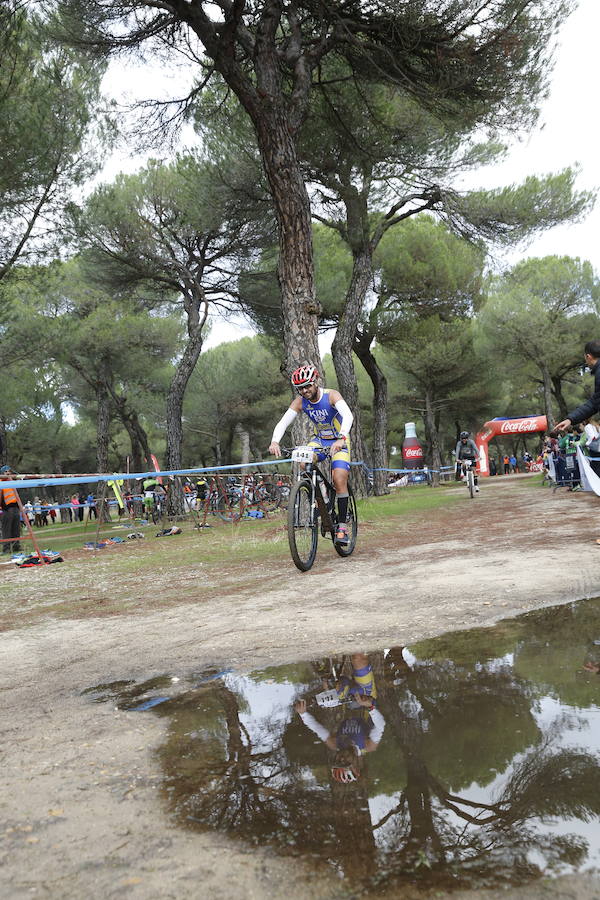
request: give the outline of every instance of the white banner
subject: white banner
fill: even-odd
[[[600,496],[600,477],[592,468],[590,459],[583,454],[581,447],[577,446],[577,456],[580,473],[580,480],[582,488],[587,491],[593,491],[596,495]]]

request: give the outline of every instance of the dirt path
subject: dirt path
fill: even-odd
[[[485,625],[530,609],[600,594],[600,547],[592,542],[600,533],[600,510],[597,497],[538,489],[525,478],[487,480],[478,498],[428,512],[425,518],[402,519],[378,541],[373,531],[350,560],[341,560],[323,546],[314,569],[303,576],[287,561],[255,565],[248,584],[221,596],[199,590],[198,600],[144,616],[58,620],[4,632],[0,637],[0,706],[3,726],[0,867],[1,897],[105,898],[280,897],[349,897],[338,879],[316,878],[304,863],[253,850],[217,835],[189,834],[173,826],[162,809],[157,789],[161,776],[154,754],[164,732],[160,719],[115,711],[109,704],[95,705],[79,695],[88,686],[119,679],[143,679],[166,672],[178,677],[212,664],[248,669],[343,651],[406,644],[451,630]],[[599,881],[578,877],[522,889],[513,896],[600,897]],[[27,572],[29,594],[33,586],[42,598],[59,584],[61,566]],[[193,583],[198,563],[179,576]]]

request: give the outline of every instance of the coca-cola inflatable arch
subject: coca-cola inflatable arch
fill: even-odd
[[[479,451],[479,471],[481,475],[489,476],[489,463],[488,444],[491,439],[497,436],[508,436],[520,434],[528,434],[538,432],[545,432],[547,428],[547,416],[533,415],[519,418],[498,417],[485,423],[474,439]]]

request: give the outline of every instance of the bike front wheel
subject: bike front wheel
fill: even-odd
[[[471,498],[474,498],[475,493],[474,484],[474,473],[470,468],[467,474],[467,481],[469,493]]]
[[[347,544],[336,543],[334,534],[334,546],[337,553],[343,557],[347,557],[351,555],[355,548],[357,539],[358,527],[358,521],[357,508],[355,498],[351,488],[349,486],[348,491],[349,495],[348,502],[348,507],[346,523],[349,534],[349,540]]]
[[[290,493],[288,505],[288,538],[292,559],[299,570],[306,571],[312,567],[316,556],[318,539],[318,529],[314,506],[313,486],[310,481],[301,480],[294,485]]]

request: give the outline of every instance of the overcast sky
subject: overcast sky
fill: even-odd
[[[580,171],[576,187],[595,190],[600,186],[600,129],[598,113],[594,100],[598,83],[598,35],[600,31],[600,0],[580,0],[577,8],[560,31],[548,99],[543,106],[538,127],[533,133],[512,145],[508,156],[502,164],[482,170],[475,180],[477,186],[489,188],[519,182],[531,174],[544,174],[577,165]],[[578,256],[591,262],[600,274],[600,200],[595,209],[581,223],[557,227],[541,235],[528,245],[510,253],[507,259],[512,263],[525,256],[542,256],[552,254]],[[129,68],[126,73],[115,67],[108,74],[105,83],[106,90],[117,99],[147,96],[149,83],[160,84],[160,74],[141,67]],[[132,172],[144,162],[141,158],[119,154],[110,161],[103,174],[103,180],[110,180],[118,170]],[[249,331],[229,324],[215,322],[208,347],[225,340],[233,340]],[[172,76],[168,75],[168,81],[163,80],[163,96],[172,91]],[[323,341],[322,352],[331,341]]]

